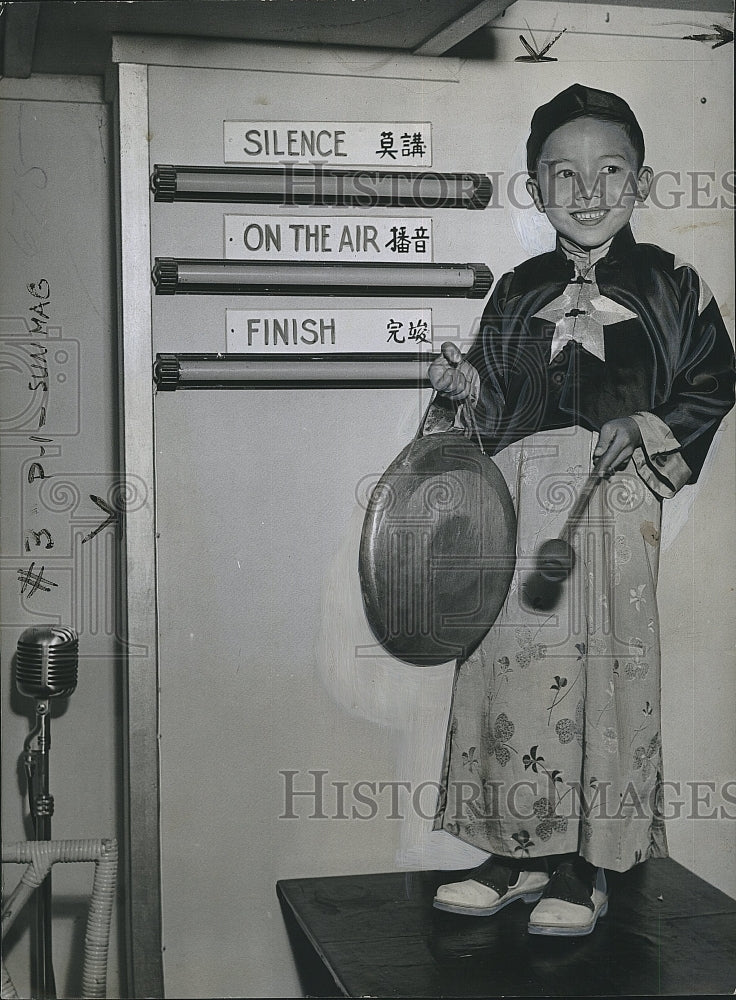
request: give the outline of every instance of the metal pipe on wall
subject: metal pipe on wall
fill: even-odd
[[[393,296],[408,297],[425,296],[482,299],[489,293],[493,278],[490,269],[483,263],[434,263],[420,264],[348,263],[334,264],[305,261],[274,262],[270,261],[237,261],[206,259],[183,259],[156,256],[151,273],[156,295],[189,294],[367,296]]]
[[[378,358],[357,354],[334,356],[296,356],[281,358],[268,355],[219,354],[160,354],[156,355],[153,376],[157,389],[164,391],[184,389],[291,388],[424,388],[428,387],[427,366],[434,354],[383,355]]]
[[[492,183],[489,175],[472,173],[412,172],[394,172],[366,169],[357,171],[320,168],[299,168],[286,163],[278,168],[192,166],[155,164],[151,177],[151,188],[156,202],[190,201],[293,205],[338,205],[362,208],[387,207],[485,209],[492,196]]]

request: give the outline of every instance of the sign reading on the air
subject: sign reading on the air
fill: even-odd
[[[225,258],[237,260],[256,259],[378,261],[433,261],[432,234],[432,220],[428,218],[366,218],[353,216],[307,217],[262,216],[226,214],[224,218]]]
[[[228,353],[270,353],[287,356],[296,354],[387,353],[406,353],[432,352],[432,310],[427,308],[407,309],[331,309],[317,308],[309,310],[284,308],[279,310],[226,309],[227,349]]]
[[[224,162],[259,165],[288,163],[343,165],[382,165],[388,167],[428,167],[432,165],[431,122],[292,122],[234,121],[223,121],[224,149]]]

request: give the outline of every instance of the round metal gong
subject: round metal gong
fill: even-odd
[[[375,637],[391,655],[414,665],[433,665],[467,656],[478,645],[495,620],[507,595],[515,563],[516,517],[506,482],[495,463],[465,436],[451,432],[432,435],[413,441],[394,459],[373,490],[364,520],[359,553],[359,572],[365,613]]]

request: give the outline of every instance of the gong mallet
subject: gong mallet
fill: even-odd
[[[19,693],[35,700],[36,724],[24,741],[23,761],[27,779],[29,807],[36,841],[50,841],[54,801],[49,789],[49,755],[51,744],[51,699],[70,696],[76,690],[78,662],[78,637],[73,629],[55,625],[45,625],[27,628],[18,640],[16,662],[16,683]],[[32,970],[32,996],[38,1000],[52,1000],[57,996],[52,958],[51,879],[50,873],[36,891],[36,918]]]
[[[595,468],[588,476],[557,538],[545,540],[536,550],[534,570],[528,574],[521,587],[521,600],[531,611],[546,612],[554,609],[561,597],[564,583],[570,575],[575,565],[575,553],[570,540],[588,506],[589,501],[602,479],[608,478],[608,473]],[[441,347],[441,354],[453,369],[457,369],[463,357],[458,347],[452,342],[444,342]],[[475,420],[472,407],[467,412],[482,452],[483,447]]]
[[[576,559],[570,540],[578,526],[591,498],[601,481],[608,476],[594,469],[588,476],[571,510],[559,535],[542,543],[536,550],[534,568],[521,585],[521,600],[531,611],[544,612],[552,611],[558,603],[562,594],[563,586],[574,568]]]

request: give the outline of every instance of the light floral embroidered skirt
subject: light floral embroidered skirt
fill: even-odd
[[[577,851],[595,865],[623,872],[646,858],[667,856],[661,801],[660,651],[656,590],[661,505],[635,472],[633,465],[599,485],[573,537],[576,563],[552,610],[531,611],[522,599],[523,585],[532,578],[535,549],[545,540],[558,535],[591,468],[596,435],[577,427],[535,434],[504,450],[494,459],[505,476],[517,511],[517,566],[507,600],[494,626],[474,653],[457,667],[443,764],[442,791],[435,826],[493,854],[521,859]]]

